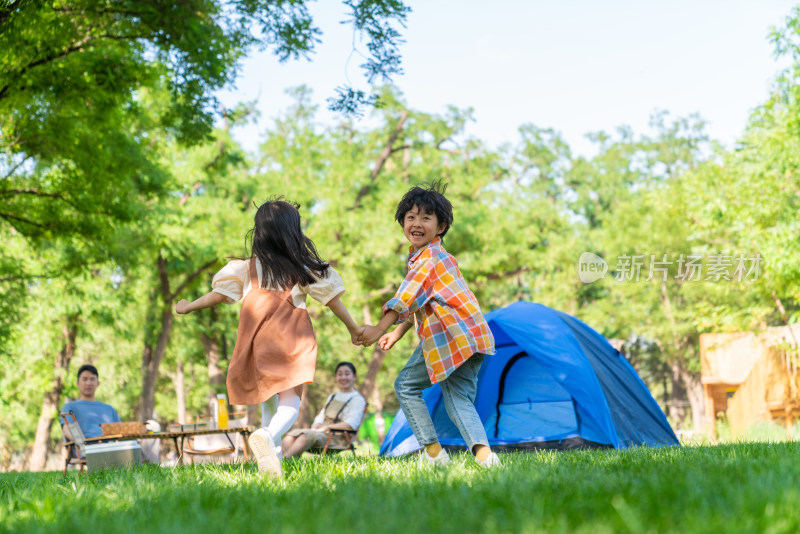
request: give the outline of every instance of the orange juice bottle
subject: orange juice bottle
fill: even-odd
[[[218,428],[223,429],[228,429],[228,424],[229,417],[228,415],[226,394],[217,394],[218,412]]]

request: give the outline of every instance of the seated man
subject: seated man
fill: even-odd
[[[95,438],[103,435],[101,424],[121,421],[116,411],[112,406],[96,400],[95,395],[96,390],[99,385],[99,377],[97,368],[89,363],[80,367],[77,374],[77,383],[80,394],[79,399],[65,403],[61,411],[63,413],[73,412],[80,428],[85,438]],[[159,463],[160,443],[158,439],[140,441],[144,457],[149,461],[155,463]],[[68,428],[61,422],[64,435],[69,440],[73,439]]]
[[[316,417],[310,429],[299,429],[290,431],[284,436],[282,445],[285,458],[299,456],[308,449],[315,448],[322,448],[327,440],[330,429],[354,430],[360,427],[366,404],[364,397],[353,387],[357,377],[354,365],[349,362],[340,362],[335,368],[335,377],[340,391],[330,395],[327,399],[324,408]],[[340,448],[347,446],[343,436],[335,434],[331,442],[332,447]]]
[[[79,367],[77,382],[80,395],[78,400],[67,402],[62,409],[62,413],[73,411],[79,426],[85,438],[93,438],[102,436],[101,424],[121,421],[115,409],[111,406],[95,399],[95,392],[99,384],[99,375],[95,366],[87,364]],[[72,439],[68,428],[64,427],[64,434],[68,439]]]

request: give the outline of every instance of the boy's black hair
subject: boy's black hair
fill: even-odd
[[[283,288],[291,287],[296,284],[307,285],[317,282],[311,272],[322,278],[327,277],[329,264],[320,258],[313,242],[302,233],[299,204],[287,201],[279,196],[258,206],[254,221],[254,226],[247,235],[246,239],[251,241],[251,257],[257,257],[261,264],[263,276],[262,287],[273,285]]]
[[[350,368],[354,376],[357,376],[356,368],[355,367],[351,362],[343,361],[338,363],[335,369],[334,374],[337,372],[339,368],[345,366]]]
[[[78,381],[83,371],[88,371],[95,375],[95,376],[99,378],[99,376],[98,371],[96,367],[90,364],[84,364],[78,369],[77,376]]]
[[[415,206],[421,211],[435,214],[439,224],[445,223],[444,230],[438,235],[443,238],[453,223],[452,203],[444,196],[447,186],[442,180],[437,180],[430,183],[424,183],[411,188],[403,197],[398,205],[395,215],[395,220],[403,227],[405,214]]]

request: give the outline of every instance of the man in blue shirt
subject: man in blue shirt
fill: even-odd
[[[83,433],[85,438],[92,438],[102,436],[101,424],[121,421],[116,411],[112,406],[95,400],[95,391],[99,385],[97,368],[92,365],[87,364],[81,366],[78,371],[77,384],[81,395],[78,400],[67,402],[61,411],[65,413],[72,410]],[[68,428],[64,428],[64,433],[68,439],[72,439]]]
[[[102,436],[101,424],[121,421],[116,411],[112,406],[95,400],[95,392],[99,384],[98,369],[92,365],[86,364],[79,367],[77,383],[80,393],[79,399],[65,403],[61,412],[66,413],[72,411],[85,438],[92,438]],[[158,464],[160,456],[160,439],[144,439],[139,441],[144,457],[150,462]],[[62,420],[62,427],[65,437],[69,440],[73,440],[68,427],[64,426]],[[153,421],[148,423],[148,429],[151,422],[155,425],[154,431],[161,430],[157,423]]]

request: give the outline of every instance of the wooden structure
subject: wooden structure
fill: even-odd
[[[213,429],[189,431],[134,434],[124,434],[103,436],[95,438],[81,438],[84,443],[97,443],[107,441],[120,441],[146,439],[172,440],[178,453],[178,464],[183,465],[184,455],[190,455],[188,440],[202,436],[206,436],[222,434],[230,441],[233,434],[241,434],[242,451],[245,461],[249,460],[247,438],[258,428],[250,426],[238,427],[240,428]],[[65,474],[70,463],[79,464],[82,473],[85,461],[81,456],[85,454],[78,455],[80,444],[79,442],[66,441],[64,445],[67,450],[67,455],[64,472]],[[231,447],[235,451],[236,447],[231,440]],[[202,454],[192,449],[191,454]]]
[[[716,417],[727,415],[734,437],[740,436],[753,424],[762,421],[773,421],[784,424],[788,433],[800,415],[800,362],[798,355],[798,341],[800,337],[800,324],[795,324],[790,327],[771,327],[758,334],[747,332],[724,334],[704,334],[700,335],[701,376],[704,393],[706,413],[706,431],[713,436]]]

